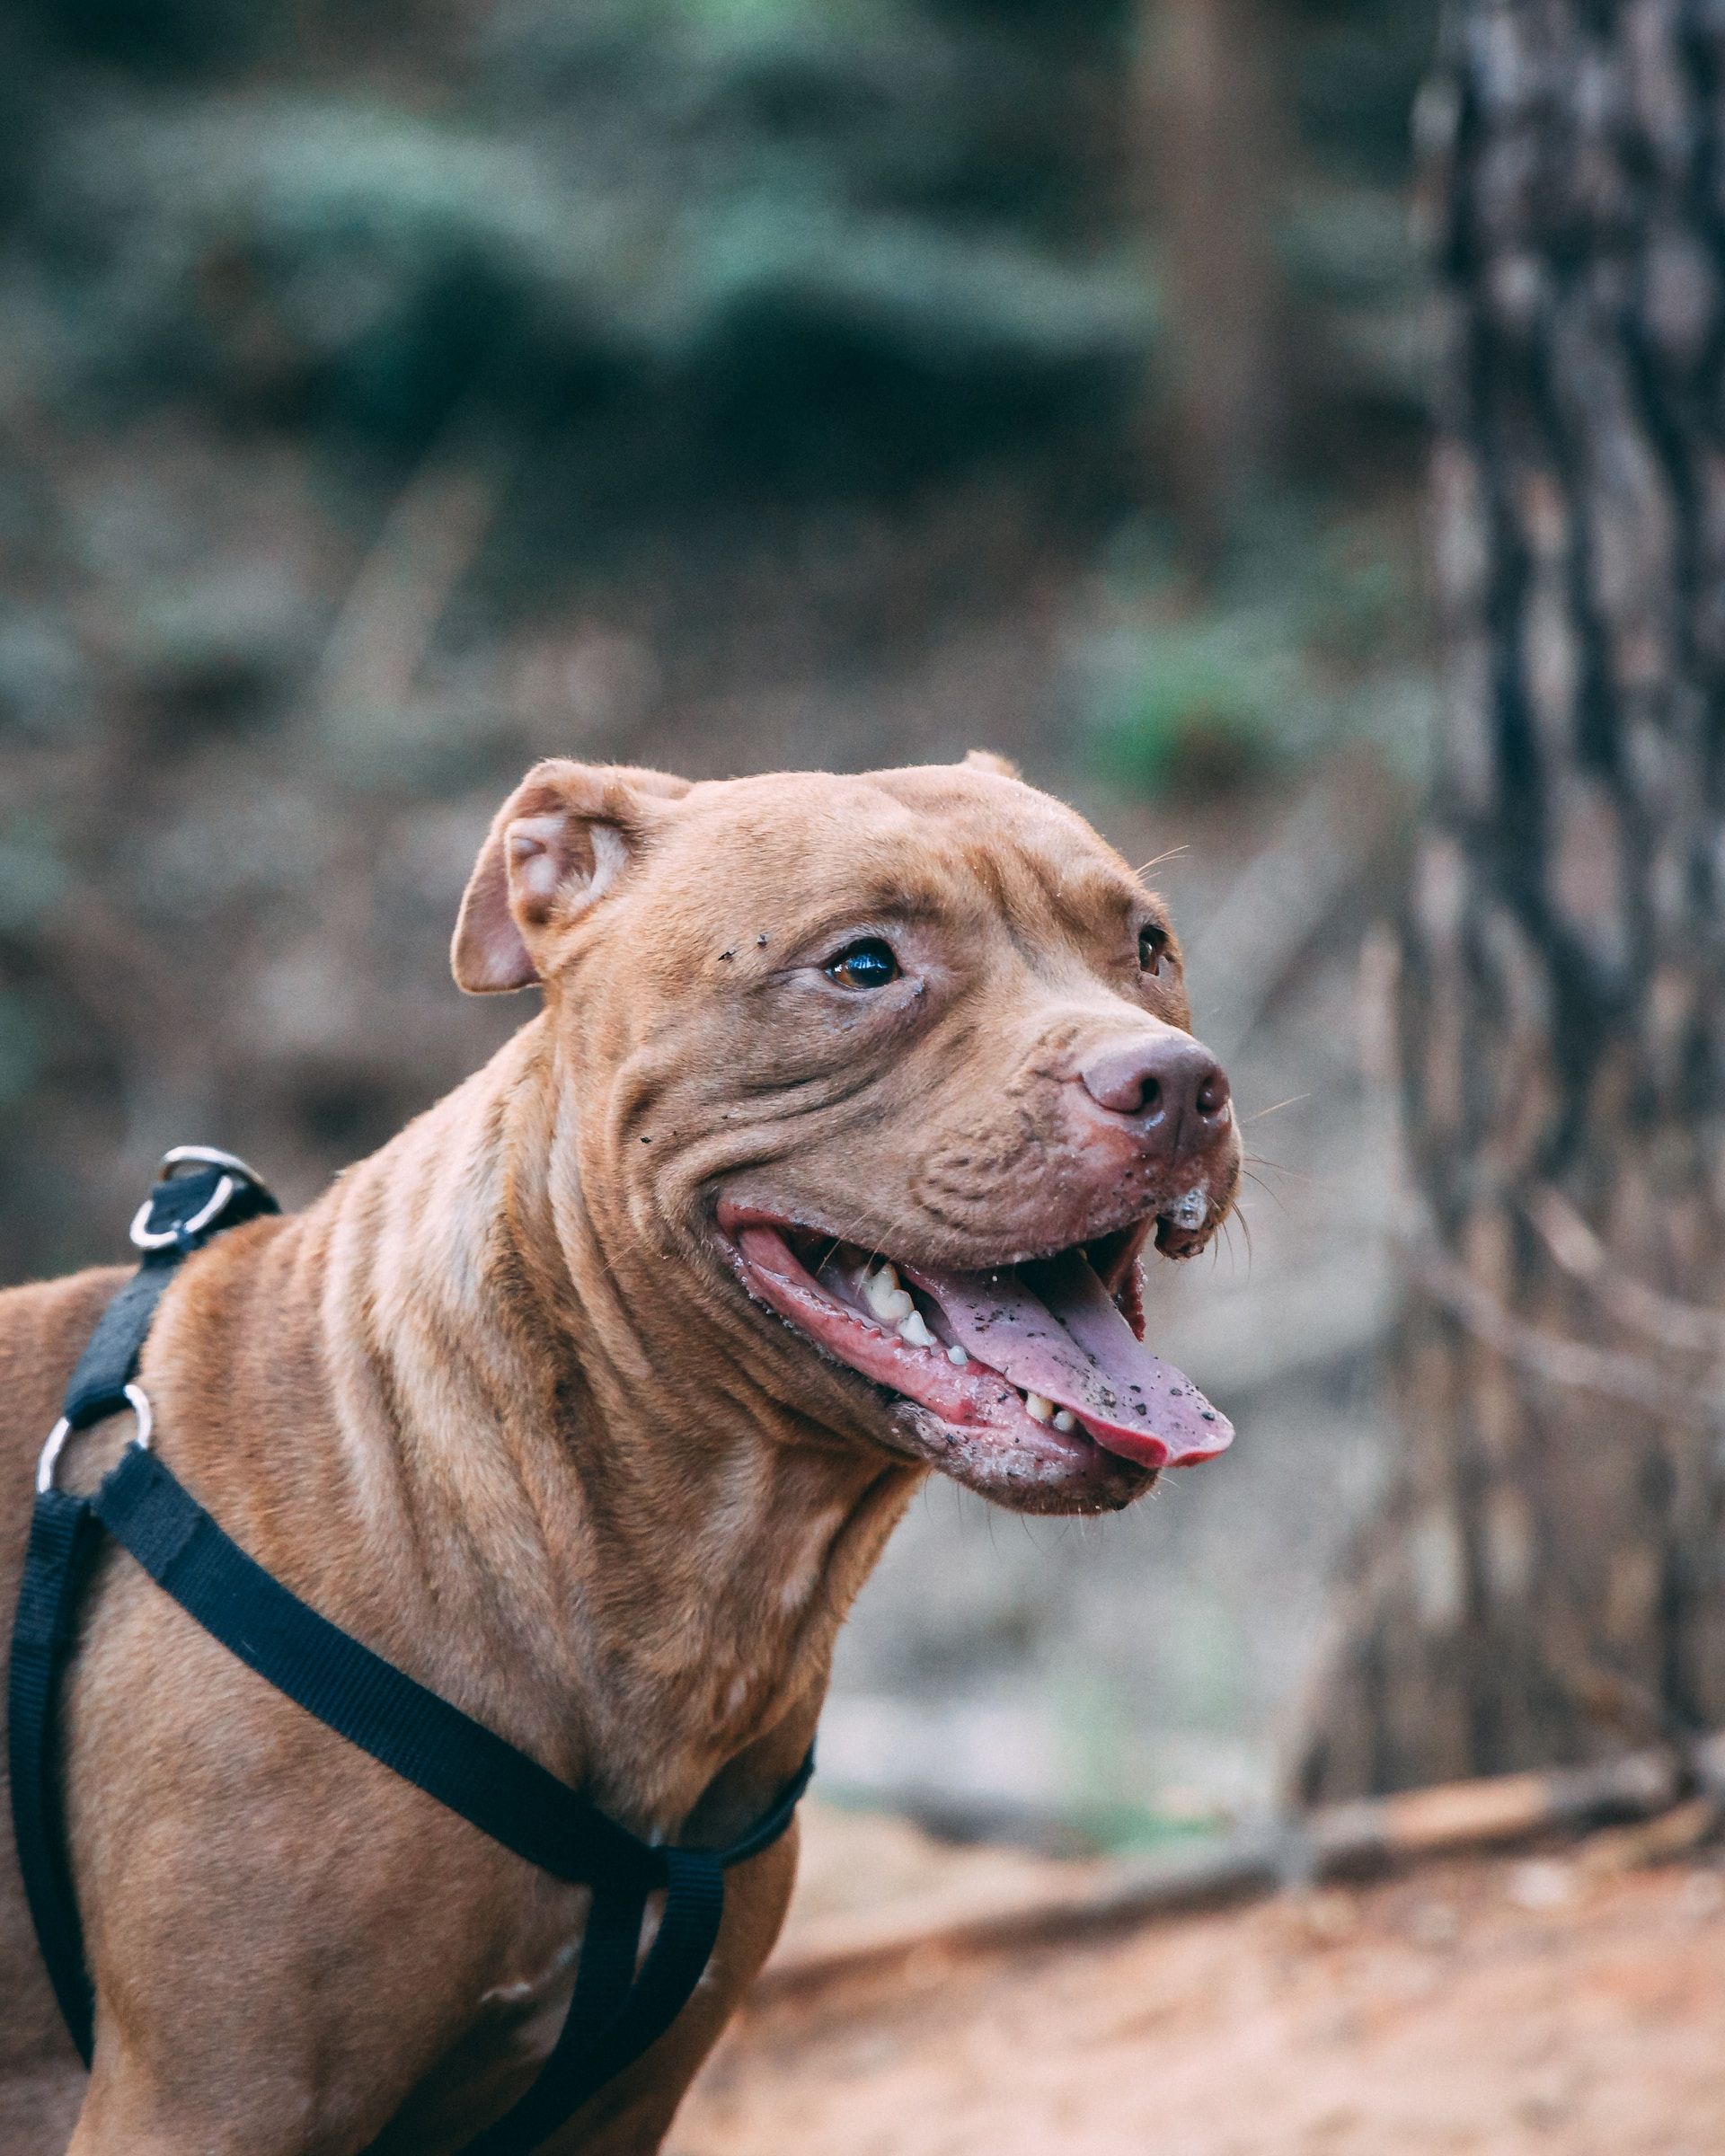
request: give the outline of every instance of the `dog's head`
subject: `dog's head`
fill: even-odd
[[[1191,1033],[1180,950],[1162,905],[1080,817],[984,755],[964,764],[856,775],[783,774],[697,785],[649,772],[549,762],[534,771],[498,816],[465,897],[453,949],[456,980],[473,993],[544,984],[557,1103],[549,1137],[552,1210],[574,1268],[630,1321],[650,1375],[679,1394],[689,1378],[783,1426],[790,1417],[924,1462],[1022,1510],[1080,1511],[1119,1507],[1149,1486],[1159,1468],[1210,1457],[1232,1433],[1190,1383],[1143,1347],[1138,1260],[1148,1241],[1176,1259],[1202,1249],[1234,1202],[1241,1149],[1225,1076]]]

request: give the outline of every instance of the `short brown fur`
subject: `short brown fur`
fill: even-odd
[[[1076,816],[991,765],[703,784],[557,763],[535,772],[497,820],[464,908],[456,968],[476,989],[542,979],[546,1003],[488,1066],[299,1215],[234,1231],[190,1263],[164,1301],[142,1364],[164,1457],[241,1544],[313,1604],[646,1833],[722,1842],[757,1816],[812,1737],[837,1626],[929,1462],[904,1418],[748,1298],[712,1243],[714,1191],[774,1192],[861,1241],[974,1266],[1091,1233],[1101,1208],[1156,1206],[1152,1172],[1074,1117],[1069,1067],[1084,1047],[1145,1025],[1187,1026],[1177,961],[1147,983],[1110,954],[1149,895]],[[288,2156],[453,2152],[525,2088],[566,2003],[587,1895],[535,1872],[298,1712],[214,1644],[130,1564],[111,1557],[96,1579],[65,1712],[70,1835],[100,2008],[96,2066],[87,2086],[55,2015],[5,1834],[0,1837],[0,2150],[21,2156]],[[665,2040],[573,2121],[555,2149],[648,2152],[778,1931],[795,1866],[794,1835],[733,1876],[715,1971]],[[12,1611],[36,1452],[117,1271],[0,1294],[0,1613]],[[833,932],[889,917],[922,952],[924,997],[864,1025],[810,971]],[[1127,1501],[1149,1478],[1106,1459],[1082,1489],[981,1456],[942,1462],[987,1493],[1032,1508],[1096,1509]],[[87,1486],[128,1435],[119,1423],[77,1440],[69,1473]],[[1231,1199],[1238,1144],[1213,1171],[1217,1218]]]

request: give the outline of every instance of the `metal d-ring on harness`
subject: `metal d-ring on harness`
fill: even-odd
[[[75,1645],[82,1588],[105,1532],[208,1632],[270,1683],[342,1736],[534,1865],[593,1891],[571,2007],[549,2059],[514,2108],[468,2144],[462,2156],[526,2156],[668,2028],[700,1982],[720,1931],[726,1870],[764,1851],[786,1830],[812,1771],[812,1752],[764,1818],[739,1842],[717,1851],[655,1847],[623,1828],[533,1759],[380,1657],[298,1599],[231,1541],[150,1449],[153,1412],[135,1374],[155,1307],[181,1262],[219,1232],[279,1207],[244,1162],[212,1149],[179,1147],[164,1158],[162,1180],[131,1225],[142,1264],[106,1308],[66,1389],[62,1415],[44,1445],[12,1645],[8,1745],[13,1822],[24,1885],[41,1952],[67,2027],[87,2064],[93,2053],[94,2002],[65,1839],[56,1710],[64,1668]],[[57,1462],[71,1434],[128,1408],[137,1419],[133,1441],[90,1498],[57,1488]],[[651,1947],[637,1969],[646,1898],[663,1890],[664,1911]]]

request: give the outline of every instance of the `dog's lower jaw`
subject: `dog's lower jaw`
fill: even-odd
[[[1022,1444],[1003,1438],[997,1430],[962,1428],[907,1397],[863,1376],[765,1305],[750,1303],[748,1335],[765,1326],[778,1366],[786,1356],[801,1369],[798,1383],[805,1397],[816,1393],[826,1404],[818,1420],[787,1404],[789,1391],[781,1368],[774,1377],[760,1371],[760,1400],[783,1448],[891,1461],[923,1476],[935,1471],[987,1500],[1026,1515],[1076,1516],[1103,1515],[1125,1509],[1155,1486],[1160,1472],[1104,1452],[1084,1435],[1031,1426]],[[907,1490],[865,1560],[836,1568],[845,1579],[840,1616],[845,1613],[909,1498]]]
[[[1013,1445],[989,1433],[974,1433],[946,1422],[916,1402],[899,1398],[888,1410],[889,1442],[904,1455],[941,1472],[976,1493],[1018,1513],[1063,1516],[1107,1514],[1125,1509],[1154,1487],[1160,1471],[1106,1453],[1079,1434],[1064,1440],[1051,1432],[1047,1442]]]

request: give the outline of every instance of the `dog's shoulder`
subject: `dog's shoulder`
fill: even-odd
[[[0,1475],[6,1491],[0,1513],[8,1522],[27,1517],[28,1503],[13,1504],[14,1493],[28,1491],[27,1473],[58,1415],[66,1383],[105,1305],[128,1276],[125,1268],[100,1268],[57,1279],[0,1289]]]
[[[21,1395],[40,1391],[56,1399],[107,1303],[128,1276],[125,1267],[102,1267],[46,1281],[25,1284],[0,1290],[0,1412],[7,1415]]]

